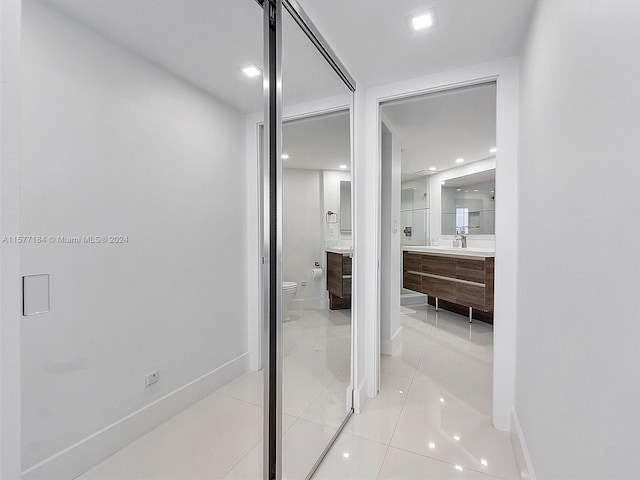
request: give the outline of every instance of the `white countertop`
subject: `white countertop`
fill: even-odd
[[[463,248],[448,246],[420,246],[402,245],[402,251],[408,251],[424,253],[430,253],[448,255],[482,257],[495,257],[495,250],[487,248]]]
[[[351,250],[351,247],[325,247],[326,252],[335,253],[345,255],[349,255]]]

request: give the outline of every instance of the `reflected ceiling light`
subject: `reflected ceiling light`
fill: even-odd
[[[434,449],[435,448],[435,444],[434,442],[430,442],[428,445],[430,449]]]
[[[453,438],[454,440],[459,441],[460,439],[461,438],[457,435],[454,435]]]
[[[405,393],[401,390],[399,390],[399,393],[401,394]],[[416,189],[414,188],[413,188],[414,190]]]
[[[459,189],[458,187],[457,191],[461,191],[460,187]]]
[[[442,180],[441,185],[445,185],[445,183],[447,182],[443,181]]]
[[[413,15],[406,17],[407,24],[411,32],[416,32],[425,29],[434,25],[435,21],[435,9],[429,9],[429,10]]]
[[[488,466],[488,464],[487,460],[483,459],[481,459],[481,464],[484,466]]]
[[[464,161],[464,159],[462,158],[458,158],[454,161],[457,163],[463,163]]]
[[[459,465],[455,465],[455,469],[459,471],[463,471],[463,467]]]
[[[245,67],[244,68],[243,66],[242,71],[246,76],[251,77],[255,77],[261,75],[262,71],[256,66],[254,65],[250,65]]]
[[[282,154],[281,158],[284,160],[286,160],[290,158],[291,157],[287,154]]]
[[[339,165],[339,168],[342,169],[347,169],[348,167],[347,165],[343,164]]]
[[[444,398],[441,397],[440,400],[441,403],[444,403]]]
[[[349,458],[350,456],[351,455],[347,452],[346,452],[344,453],[343,454],[343,458]]]
[[[477,189],[475,189],[474,192],[479,192],[479,190]]]
[[[434,166],[431,167],[430,166],[428,170],[431,171],[435,171],[438,169]]]
[[[497,152],[497,151],[496,147],[491,148],[489,149],[489,153],[493,153],[492,154]]]

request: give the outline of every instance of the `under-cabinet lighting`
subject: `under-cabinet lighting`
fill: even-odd
[[[343,169],[347,169],[348,167],[347,165],[343,164],[338,166],[340,167],[338,168]]]
[[[247,66],[242,68],[242,72],[249,77],[254,77],[259,76],[262,72],[257,66],[253,65],[252,65]]]

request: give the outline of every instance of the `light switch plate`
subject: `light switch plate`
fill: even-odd
[[[30,316],[50,312],[50,281],[49,274],[37,274],[31,275],[23,276],[23,316]]]

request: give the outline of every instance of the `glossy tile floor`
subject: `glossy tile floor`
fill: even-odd
[[[141,480],[262,479],[263,387],[263,372],[249,372],[182,412],[80,476],[80,480]],[[305,310],[290,312],[291,321],[284,323],[283,402],[283,449],[285,453],[283,461],[284,477],[290,479],[304,479],[334,434],[347,413],[346,393],[349,383],[351,332],[351,311]]]
[[[381,391],[377,398],[368,400],[361,414],[353,416],[313,479],[519,479],[508,434],[494,429],[490,424],[493,327],[478,321],[470,325],[465,317],[423,306],[403,308],[403,338],[394,355],[381,357]],[[83,475],[80,479],[261,479],[262,449],[262,374],[251,372],[237,379],[127,447]],[[287,479],[303,479],[337,428],[344,414],[346,388],[348,384],[349,312],[304,311],[295,313],[299,317],[285,325],[283,475]]]

